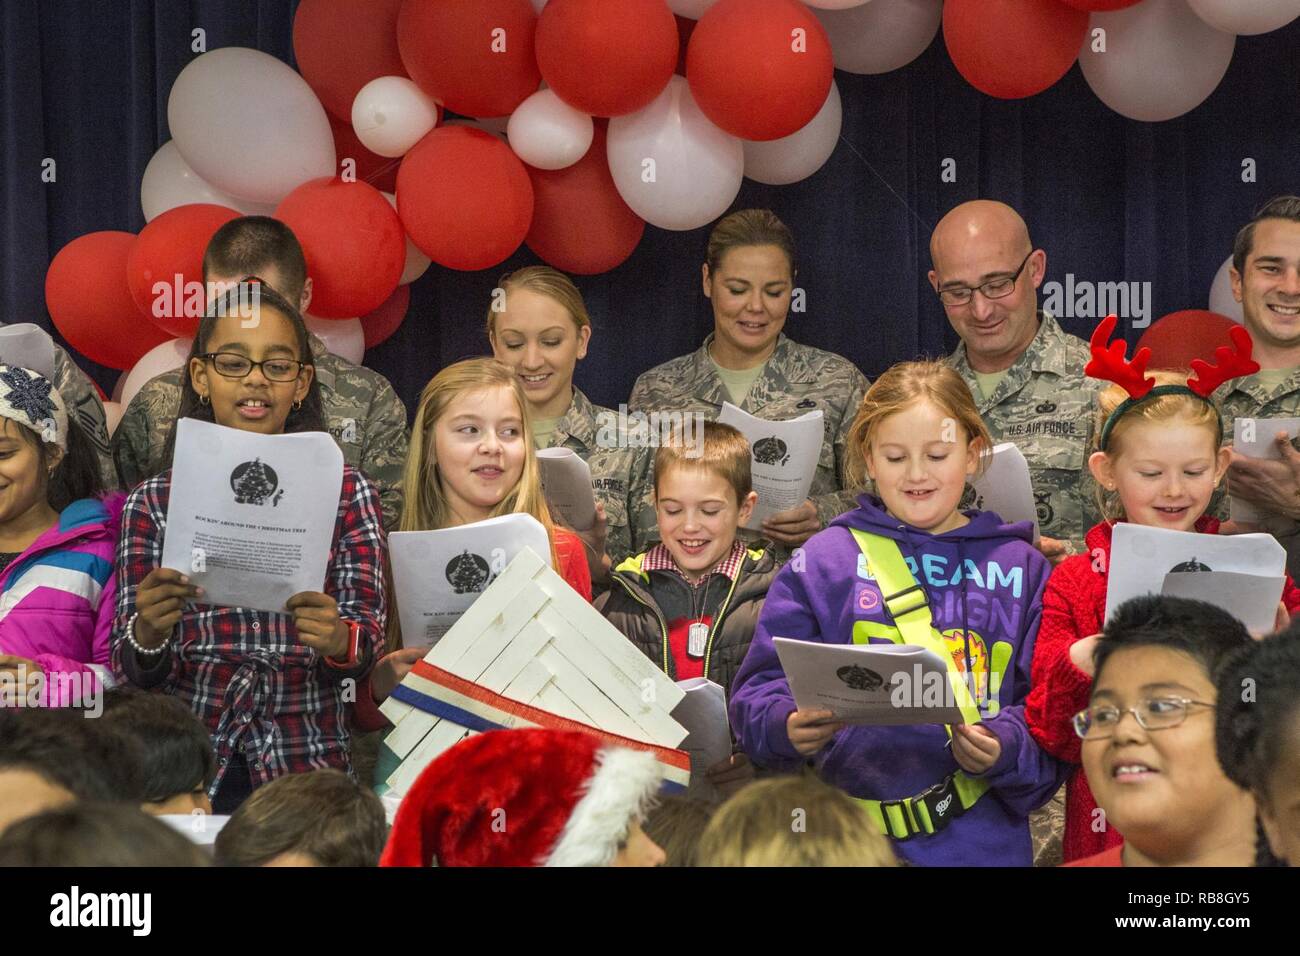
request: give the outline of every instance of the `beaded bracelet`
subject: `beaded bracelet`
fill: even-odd
[[[129,621],[125,637],[126,643],[139,655],[146,657],[155,657],[166,650],[171,639],[171,633],[162,644],[154,648],[145,648],[135,639],[134,632],[136,622],[139,616],[137,611]]]

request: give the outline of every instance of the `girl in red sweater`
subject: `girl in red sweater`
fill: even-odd
[[[437,530],[513,513],[530,514],[546,528],[552,545],[551,566],[588,601],[592,600],[591,580],[583,543],[574,532],[554,525],[543,494],[527,404],[518,376],[509,367],[492,359],[482,358],[457,362],[438,373],[423,390],[415,417],[403,482],[403,508],[398,531]],[[395,650],[380,661],[367,681],[358,688],[354,722],[361,730],[382,729],[389,724],[376,707],[429,650],[426,646]],[[389,620],[389,648],[401,648],[400,615],[394,612]]]
[[[1220,521],[1204,513],[1229,464],[1231,451],[1222,445],[1222,419],[1210,395],[1215,387],[1235,375],[1249,374],[1250,341],[1243,328],[1234,329],[1238,355],[1219,357],[1222,369],[1196,362],[1197,377],[1189,382],[1186,373],[1144,371],[1149,350],[1140,350],[1130,365],[1104,348],[1116,322],[1112,316],[1099,326],[1093,336],[1093,360],[1086,368],[1087,375],[1119,382],[1099,394],[1095,430],[1099,445],[1088,461],[1104,519],[1085,535],[1088,553],[1070,557],[1055,568],[1046,585],[1040,628],[1032,665],[1032,681],[1025,712],[1030,733],[1047,752],[1077,767],[1067,783],[1063,850],[1065,862],[1099,853],[1122,843],[1122,836],[1107,824],[1094,799],[1080,764],[1080,743],[1070,719],[1088,705],[1093,676],[1093,654],[1104,620],[1113,524],[1122,520],[1152,527],[1217,534]],[[1300,608],[1300,590],[1287,578],[1277,624],[1285,627],[1288,612]]]

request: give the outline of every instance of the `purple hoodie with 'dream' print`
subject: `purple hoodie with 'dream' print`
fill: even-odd
[[[859,506],[810,539],[778,575],[770,589],[750,649],[734,681],[729,706],[732,727],[743,749],[758,765],[792,771],[805,762],[789,742],[785,722],[796,707],[772,640],[774,636],[828,643],[851,644],[857,621],[893,625],[850,527],[895,539],[914,576],[927,592],[934,624],[966,672],[975,674],[982,725],[996,735],[1002,748],[996,764],[982,776],[992,787],[973,806],[938,833],[893,842],[897,855],[919,865],[1032,865],[1032,849],[1027,815],[1048,801],[1064,780],[1066,769],[1038,747],[1027,731],[1023,711],[1049,563],[1033,546],[1029,523],[1006,524],[993,512],[968,512],[969,524],[938,536],[909,526],[888,515],[878,498],[862,495]],[[917,795],[958,770],[943,725],[848,726],[812,759],[822,777],[854,797],[889,800]],[[887,637],[866,637],[860,627],[860,639],[888,645]]]

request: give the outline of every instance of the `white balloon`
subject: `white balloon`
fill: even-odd
[[[668,5],[674,13],[687,18],[698,20],[718,0],[668,0]]]
[[[1229,271],[1233,263],[1230,255],[1216,273],[1209,294],[1208,310],[1227,316],[1239,324],[1244,323],[1243,305],[1236,301],[1233,295]]]
[[[129,373],[125,371],[120,373],[111,394],[111,400],[115,402],[120,402],[122,395],[124,386]]]
[[[365,350],[364,332],[359,318],[335,319],[323,319],[308,315],[304,318],[308,330],[323,342],[327,350],[353,364],[361,365]]]
[[[742,141],[718,128],[702,112],[692,97],[685,77],[674,75],[665,89],[650,105],[635,113],[611,119],[608,127],[607,158],[616,188],[632,210],[652,225],[671,230],[690,230],[708,224],[723,213],[739,193],[744,169],[744,149]]]
[[[812,175],[823,166],[832,154],[837,144],[842,124],[842,105],[837,86],[833,81],[826,101],[814,118],[802,128],[791,135],[775,140],[758,142],[744,141],[745,176],[758,182],[773,185],[784,185],[800,181]]]
[[[124,414],[124,408],[121,403],[113,401],[102,402],[105,413],[107,432],[111,439]]]
[[[431,259],[422,252],[407,235],[406,240],[406,257],[402,275],[399,281],[398,285],[406,285],[421,277],[431,264]],[[382,193],[396,211],[397,206],[395,195],[387,192]]]
[[[594,126],[592,118],[568,105],[551,90],[547,89],[536,92],[523,101],[509,118],[506,133],[508,143],[521,160],[535,168],[553,170],[568,167],[582,158],[590,148],[594,135]]]
[[[317,97],[302,77],[277,58],[253,49],[228,47],[199,55],[182,70],[170,92],[167,112],[169,128],[180,153],[195,173],[220,190],[261,203],[275,203],[307,180],[335,175],[335,149],[328,118]]]
[[[1195,13],[1208,24],[1219,30],[1239,35],[1252,35],[1265,33],[1281,28],[1300,16],[1300,0],[1187,0]]]
[[[810,7],[828,10],[842,10],[857,7],[865,4],[869,0],[804,0],[805,4]]]
[[[230,207],[249,215],[274,215],[275,204],[257,204],[217,189],[202,179],[185,161],[173,141],[167,141],[154,155],[146,167],[141,184],[141,204],[147,223],[164,212],[179,206],[194,203],[209,203]]]
[[[878,74],[898,69],[912,62],[930,46],[940,27],[942,19],[942,0],[873,0],[865,4],[844,9],[822,9],[813,11],[825,28],[830,39],[835,67],[858,74]]]
[[[353,128],[362,145],[378,155],[391,158],[402,156],[436,125],[438,117],[437,104],[411,80],[403,76],[383,76],[370,81],[359,90],[353,102],[351,116]]]
[[[158,375],[180,368],[184,365],[192,347],[192,340],[188,338],[177,338],[156,346],[140,358],[124,377],[120,397],[115,395],[115,399],[121,402],[122,406],[126,407],[145,384]]]
[[[1215,29],[1196,16],[1184,0],[1145,0],[1135,6],[1092,15],[1079,60],[1086,81],[1102,102],[1121,115],[1141,121],[1157,122],[1179,117],[1198,106],[1215,91],[1227,70],[1235,48],[1236,36]],[[1104,54],[1092,51],[1092,32],[1104,28],[1107,44]]]

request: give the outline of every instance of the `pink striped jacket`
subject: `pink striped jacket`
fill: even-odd
[[[110,634],[114,613],[114,567],[124,495],[114,493],[102,499],[80,499],[63,510],[58,520],[0,574],[0,652],[33,660],[46,672],[39,701],[42,705],[61,706],[80,703],[90,706],[90,696],[114,684],[110,664]]]

